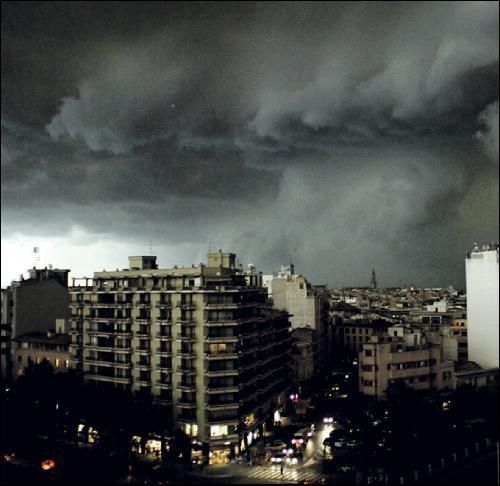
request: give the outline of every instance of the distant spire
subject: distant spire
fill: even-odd
[[[372,269],[372,273],[370,285],[372,289],[377,289],[377,283],[375,269]]]

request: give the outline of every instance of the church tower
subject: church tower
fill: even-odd
[[[377,289],[377,285],[375,269],[372,269],[372,275],[371,279],[370,286],[372,289]]]

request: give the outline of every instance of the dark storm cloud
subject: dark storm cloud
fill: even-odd
[[[394,285],[403,272],[419,283],[462,282],[461,256],[473,240],[498,238],[498,5],[493,2],[355,2],[303,3],[83,2],[53,3],[3,2],[2,7],[2,224],[9,232],[62,234],[77,225],[91,232],[107,233],[123,240],[147,233],[174,243],[205,242],[208,235],[260,265],[277,266],[291,254],[314,279],[347,284],[366,280],[368,269],[377,264],[379,274]]]

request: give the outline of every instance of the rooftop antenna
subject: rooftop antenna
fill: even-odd
[[[150,256],[153,255],[153,245],[152,240],[149,240],[149,254]]]
[[[35,269],[37,265],[40,261],[40,255],[39,257],[40,251],[40,247],[35,247],[33,248],[34,258],[34,267]]]
[[[209,237],[208,242],[208,253],[211,253],[211,240]]]

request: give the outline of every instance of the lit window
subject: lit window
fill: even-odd
[[[59,360],[57,357],[55,360],[55,366],[56,368],[59,367]]]
[[[210,428],[210,433],[211,437],[219,436],[223,436],[228,434],[228,426],[226,425],[212,425]]]
[[[68,368],[69,366],[69,360],[65,360],[65,367]]]

